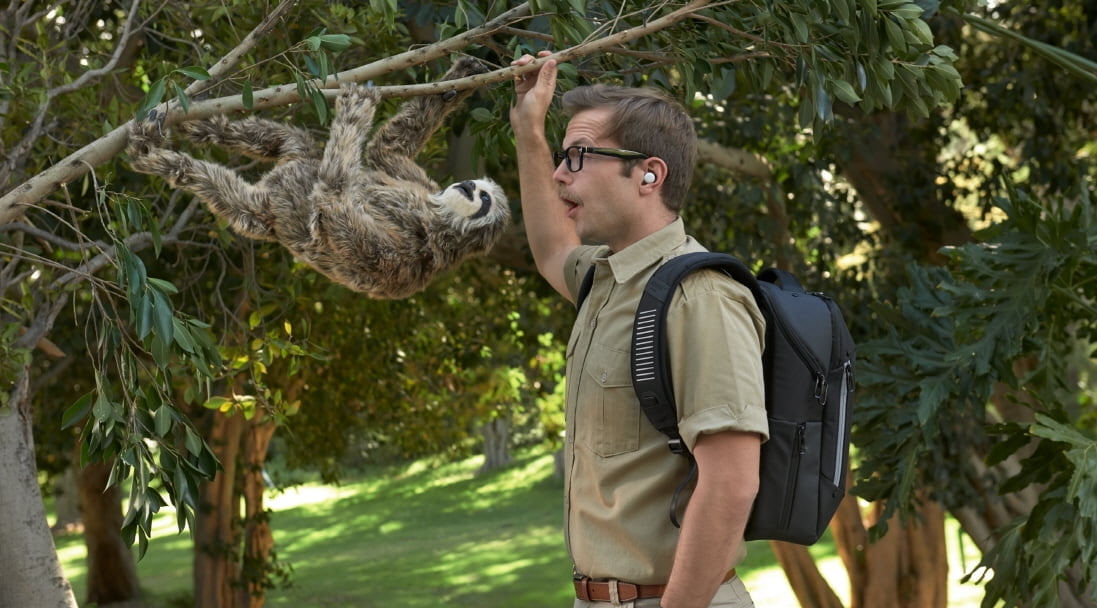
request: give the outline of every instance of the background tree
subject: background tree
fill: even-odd
[[[1016,576],[996,577],[989,594],[1019,604],[1038,592],[1085,603],[1092,547],[1064,542],[1035,545],[1038,529],[1069,530],[1067,515],[1093,519],[1084,450],[1092,443],[1091,391],[1086,390],[1092,340],[1083,324],[1061,322],[1088,303],[1087,261],[1073,248],[1051,247],[1070,221],[1086,217],[1086,183],[1092,183],[1092,102],[1062,92],[1092,77],[1092,8],[1082,2],[1054,4],[1045,12],[998,7],[975,15],[973,3],[838,1],[834,2],[626,5],[595,2],[529,3],[502,12],[486,3],[372,3],[370,9],[316,2],[260,6],[197,2],[150,7],[137,2],[12,3],[3,13],[4,93],[5,190],[0,199],[4,332],[6,407],[19,415],[0,417],[0,487],[6,488],[0,517],[0,567],[15,574],[4,601],[35,597],[50,605],[72,605],[63,587],[49,588],[52,561],[15,565],[23,553],[50,554],[35,474],[21,455],[31,450],[30,413],[35,381],[57,368],[43,358],[50,339],[93,363],[72,381],[72,406],[56,419],[81,431],[84,461],[105,460],[113,483],[132,476],[125,528],[142,545],[153,513],[167,500],[178,506],[182,527],[200,502],[216,507],[195,521],[198,605],[258,605],[279,572],[256,480],[275,425],[297,420],[302,428],[357,429],[406,451],[464,444],[473,426],[532,398],[513,388],[520,373],[550,392],[555,368],[530,348],[560,351],[564,311],[532,277],[518,230],[493,259],[463,269],[448,282],[404,303],[362,302],[297,266],[280,248],[243,241],[219,228],[198,204],[128,171],[116,156],[124,144],[127,121],[154,103],[169,111],[169,122],[237,111],[265,113],[322,131],[338,82],[374,80],[387,97],[437,93],[448,53],[470,53],[497,67],[493,73],[453,85],[481,87],[479,98],[451,127],[473,134],[484,173],[499,176],[514,193],[510,129],[499,121],[510,101],[511,56],[551,47],[565,63],[564,86],[595,79],[664,86],[693,110],[705,143],[688,222],[705,243],[822,278],[817,286],[839,293],[861,339],[879,338],[862,351],[864,385],[858,422],[860,495],[880,500],[864,511],[848,500],[834,532],[852,577],[852,605],[943,605],[943,561],[918,549],[940,546],[942,508],[950,509],[988,552],[988,564]],[[981,332],[980,293],[1012,293],[978,271],[998,264],[1009,270],[1045,250],[1046,290],[1065,296],[1045,326],[1076,337],[1054,345],[1026,338],[986,354],[967,381],[949,371]],[[804,605],[834,605],[837,600],[799,547],[776,547]],[[1051,418],[1003,416],[1009,438],[987,461],[983,410],[989,401],[996,409],[1039,410]],[[971,230],[996,218],[992,200],[1012,218],[990,234]],[[1008,483],[981,473],[987,465],[1024,473]],[[874,544],[865,542],[872,524],[892,521],[890,534]],[[1027,242],[1025,255],[1002,257],[1006,237]],[[28,513],[44,527],[18,533],[2,522],[25,521]],[[437,148],[425,156],[434,174],[449,172]],[[1064,471],[1040,488],[1028,483],[1044,470]],[[1022,489],[1029,499],[994,499],[997,490]],[[942,252],[939,248],[987,238],[986,246]],[[909,264],[949,262],[953,274]],[[935,326],[929,314],[956,316],[954,325]],[[936,285],[964,297],[935,301]],[[921,528],[890,519],[917,513]],[[243,500],[247,520],[225,517]],[[1010,450],[1039,455],[1022,466]],[[1055,213],[1030,209],[1046,197]],[[1004,174],[1024,190],[1002,188]]]

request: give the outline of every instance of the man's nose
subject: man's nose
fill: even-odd
[[[553,179],[558,183],[562,183],[566,184],[571,182],[573,179],[571,171],[567,169],[566,162],[561,162],[556,167],[553,173]]]

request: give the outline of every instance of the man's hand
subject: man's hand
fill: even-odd
[[[552,102],[556,87],[557,67],[555,60],[548,60],[536,71],[526,73],[515,78],[516,100],[510,111],[510,120],[516,135],[532,129],[536,132],[542,131],[548,110]],[[523,66],[535,60],[533,56],[526,54],[511,63],[512,66]],[[543,50],[538,53],[538,57],[546,57],[552,55],[551,51]]]

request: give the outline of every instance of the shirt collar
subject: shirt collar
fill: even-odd
[[[679,217],[663,228],[630,245],[622,250],[608,257],[608,261],[617,283],[624,283],[636,276],[641,272],[663,260],[672,252],[686,243],[687,239],[683,220]]]

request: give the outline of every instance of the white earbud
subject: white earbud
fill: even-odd
[[[644,174],[643,179],[643,184],[653,184],[657,179],[657,175],[653,172],[649,171]]]

